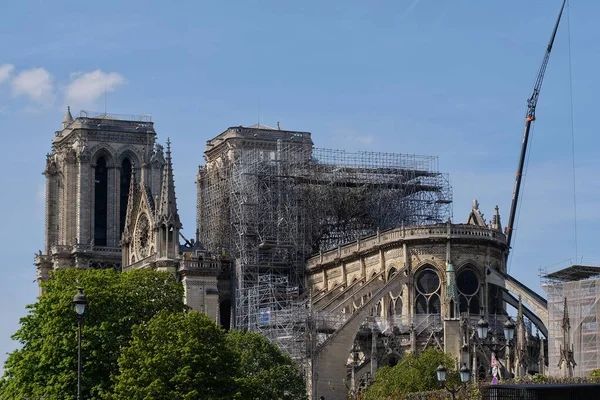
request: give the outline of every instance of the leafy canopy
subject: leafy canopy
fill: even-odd
[[[28,306],[29,314],[21,319],[21,327],[12,337],[23,346],[10,354],[5,363],[4,375],[0,381],[0,399],[43,398],[47,400],[73,398],[76,391],[77,371],[77,331],[76,316],[70,304],[79,287],[83,287],[89,303],[86,309],[82,333],[83,377],[82,382],[83,398],[94,399],[112,390],[111,375],[118,372],[117,361],[122,349],[128,345],[134,325],[147,323],[158,311],[182,312],[185,308],[183,301],[183,289],[170,274],[147,270],[140,270],[123,273],[117,273],[111,270],[85,270],[70,268],[54,272],[52,279],[43,284],[45,292],[36,303]]]
[[[266,339],[258,334],[233,331],[227,334],[205,315],[194,311],[187,313],[172,314],[165,311],[157,314],[148,324],[137,326],[134,330],[131,345],[123,351],[119,359],[120,375],[116,376],[115,394],[107,398],[112,400],[173,399],[200,400],[206,399],[281,400],[306,400],[306,393],[303,379],[292,360]]]
[[[446,367],[449,371],[448,376],[448,380],[455,379],[455,374],[451,373],[455,363],[453,359],[447,354],[442,351],[433,349],[427,349],[417,356],[410,354],[405,355],[401,361],[394,367],[385,366],[379,369],[375,377],[375,382],[367,389],[363,398],[366,400],[378,400],[392,398],[398,398],[409,393],[428,391],[439,389],[439,384],[436,373],[437,368],[440,364]]]
[[[238,363],[238,370],[235,380],[239,390],[238,398],[250,400],[276,399],[287,400],[301,400],[307,398],[305,385],[303,377],[291,358],[283,353],[279,348],[272,344],[264,337],[256,333],[232,331],[227,334],[227,344],[234,353]]]
[[[123,351],[119,359],[120,375],[116,376],[115,394],[112,399],[134,400],[151,399],[161,400],[186,399],[232,399],[236,391],[232,373],[236,367],[234,355],[226,345],[224,331],[205,315],[195,311],[175,314],[164,311],[159,313],[145,325],[139,325],[134,328],[132,344]]]

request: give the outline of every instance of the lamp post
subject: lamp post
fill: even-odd
[[[82,329],[84,314],[88,302],[87,298],[83,292],[83,288],[79,287],[78,292],[74,297],[72,302],[72,306],[77,315],[78,331],[78,359],[77,382],[77,400],[81,400],[81,384],[82,368],[81,345]]]
[[[493,354],[496,359],[499,352],[503,351],[506,347],[507,351],[507,360],[506,364],[507,372],[511,375],[510,364],[510,352],[511,342],[514,336],[515,328],[516,325],[510,316],[505,323],[503,329],[504,336],[506,340],[506,344],[501,345],[496,338],[496,335],[493,336],[491,342],[487,342],[487,338],[489,329],[489,324],[482,315],[477,324],[477,334],[481,344],[485,345]]]
[[[447,372],[446,368],[442,365],[438,366],[436,373],[437,373],[437,378],[440,383],[441,387],[447,390],[451,395],[453,400],[456,400],[456,395],[466,384],[470,379],[470,371],[466,364],[463,364],[459,371],[460,373],[460,378],[462,385],[455,387],[448,387],[446,384],[446,376]]]

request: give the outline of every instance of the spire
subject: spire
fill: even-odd
[[[479,203],[477,200],[473,200],[472,209],[471,213],[469,215],[466,224],[487,227],[484,217],[479,208]]]
[[[73,123],[73,118],[70,110],[70,106],[67,106],[67,111],[64,117],[63,118],[62,123],[63,129],[67,127],[72,121]]]
[[[502,227],[500,217],[498,204],[495,207],[495,210],[492,222],[492,229],[494,229],[500,232],[502,232]]]
[[[524,376],[526,375],[527,368],[526,337],[526,329],[523,314],[523,310],[522,297],[519,295],[518,306],[517,318],[516,325],[516,329],[515,336],[516,334],[515,362],[515,366],[514,370],[517,377]]]
[[[128,242],[130,234],[129,228],[132,223],[134,208],[135,198],[137,190],[137,181],[135,169],[135,164],[132,164],[131,169],[131,174],[129,190],[128,196],[127,209],[124,229],[122,239],[124,242]]]
[[[167,147],[165,163],[162,180],[160,200],[160,204],[158,208],[158,219],[169,224],[172,224],[178,228],[182,227],[181,226],[176,203],[175,189],[171,154],[170,139],[167,139]]]
[[[563,318],[562,327],[564,331],[570,330],[570,322],[569,318],[567,302],[567,298],[565,296],[564,301]]]
[[[563,377],[573,377],[573,368],[577,365],[574,358],[574,353],[572,344],[570,342],[570,322],[569,318],[567,302],[567,298],[565,296],[564,301],[564,306],[562,328],[563,332],[563,342],[560,346],[560,357],[559,366],[563,371]]]

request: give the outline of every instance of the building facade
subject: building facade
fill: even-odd
[[[230,310],[219,310],[219,287],[224,297],[229,293],[229,262],[221,257],[213,256],[192,239],[180,244],[180,231],[182,227],[177,207],[172,160],[169,141],[165,155],[164,147],[156,141],[157,134],[149,116],[124,116],[84,113],[74,119],[69,108],[62,122],[62,129],[56,132],[52,142],[52,151],[47,156],[44,174],[46,178],[45,249],[34,256],[39,282],[49,279],[52,271],[63,268],[110,268],[120,271],[139,268],[152,268],[174,274],[183,284],[186,304],[195,309],[203,311],[217,321],[228,327]]]
[[[503,354],[505,368],[524,374],[544,369],[543,342],[533,336],[525,317],[543,329],[547,314],[545,300],[506,274],[507,246],[497,207],[490,222],[485,220],[476,201],[464,225],[451,223],[452,196],[448,176],[438,171],[437,157],[396,154],[357,152],[314,148],[310,133],[258,125],[231,127],[208,142],[197,178],[197,221],[195,239],[187,239],[181,234],[170,141],[165,148],[157,142],[157,135],[150,117],[82,113],[75,119],[68,110],[52,142],[52,150],[46,158],[46,217],[44,249],[34,257],[40,282],[49,279],[52,271],[63,268],[110,268],[120,271],[149,268],[172,273],[183,285],[186,304],[225,326],[260,332],[297,360],[305,369],[311,395],[326,394],[326,398],[341,398],[367,384],[379,366],[393,364],[408,352],[417,353],[430,346],[441,348],[472,368],[473,375],[485,377],[490,368],[489,354],[474,338],[474,323],[483,314],[501,338],[501,325],[507,320],[506,303],[519,308],[515,353]],[[516,293],[535,308],[533,313],[509,293]]]

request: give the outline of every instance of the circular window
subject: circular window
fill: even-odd
[[[418,276],[416,284],[417,289],[421,294],[428,295],[435,293],[439,289],[440,285],[440,280],[438,275],[432,268],[427,268],[421,272]]]
[[[473,270],[469,269],[465,269],[458,273],[457,280],[457,285],[459,292],[468,296],[474,295],[478,292],[479,286],[479,282],[477,277]]]

